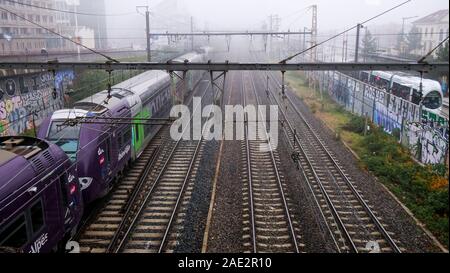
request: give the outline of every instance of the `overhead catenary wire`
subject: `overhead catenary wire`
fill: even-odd
[[[35,8],[47,10],[56,12],[73,14],[77,15],[92,16],[104,17],[121,16],[133,15],[135,12],[124,13],[118,14],[105,14],[93,13],[79,12],[67,10],[63,10],[49,7],[45,7],[17,1],[11,0],[5,0],[3,1],[8,2],[16,4],[30,7]]]
[[[1,124],[2,131],[0,131],[0,134],[7,130],[15,124],[22,121],[23,120],[29,118],[42,112],[48,109],[44,105],[44,107],[40,106],[40,107],[35,109],[30,113],[26,115],[22,116],[20,116],[17,118],[13,120],[6,123]],[[106,81],[109,80],[109,76],[105,78],[101,79],[96,86],[97,87],[102,84]],[[92,86],[90,85],[88,86],[84,86],[74,91],[74,94],[75,92],[83,90],[87,88],[91,88]],[[120,77],[120,75],[113,75],[113,83],[115,80],[115,76]],[[163,61],[167,61],[171,58],[163,58],[162,62]],[[134,75],[127,79],[129,79],[137,76],[138,75]],[[92,97],[93,94],[87,97]],[[102,90],[106,90],[104,89],[102,88]]]
[[[411,1],[412,0],[408,0],[406,1],[401,3],[381,13],[366,20],[359,24],[345,30],[329,38],[324,41],[317,44],[315,44],[308,48],[302,51],[280,61],[280,63],[285,63],[290,60],[300,55],[317,47],[323,44],[352,30],[358,27],[358,25],[362,25],[367,23],[389,12],[402,6]]]
[[[0,10],[3,10],[12,14],[26,21],[43,29],[49,32],[59,36],[64,39],[69,41],[90,51],[103,57],[114,63],[120,63],[119,61],[109,56],[90,48],[86,46],[81,43],[75,41],[70,38],[50,29],[35,22],[26,18],[26,17],[20,15],[10,10],[0,6]]]

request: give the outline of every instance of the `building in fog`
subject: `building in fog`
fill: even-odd
[[[56,20],[54,12],[44,9],[40,9],[22,5],[16,3],[3,0],[0,0],[0,6],[12,12],[0,10],[0,55],[18,55],[39,53],[42,49],[47,47],[49,33],[45,30],[36,26],[17,16],[18,15],[26,18],[42,25],[52,30],[56,30]],[[39,1],[32,1],[33,5],[37,5],[46,8],[54,8],[54,0],[41,0]],[[24,2],[30,4],[32,3],[29,0]]]
[[[413,22],[413,26],[417,28],[419,33],[422,33],[421,38],[422,48],[415,53],[420,55],[424,55],[430,51],[440,43],[444,39],[449,35],[449,10],[447,9],[445,10],[440,10]]]
[[[24,5],[4,0],[0,0],[0,6],[10,11],[0,10],[0,55],[7,56],[22,55],[26,54],[33,55],[40,54],[44,48],[48,53],[65,52],[72,52],[76,51],[77,46],[73,43],[63,38],[35,25],[28,22],[16,15],[24,17],[29,20],[38,23],[44,27],[61,34],[67,37],[81,42],[87,46],[93,45],[94,39],[91,34],[94,30],[91,28],[85,27],[78,23],[77,16],[73,13],[55,11],[54,9],[64,11],[71,11],[76,12],[79,4],[79,0],[56,0],[24,1]],[[40,8],[33,7],[27,5],[39,6]]]
[[[106,16],[96,16],[82,15],[78,15],[78,25],[94,30],[95,48],[99,49],[103,49],[108,48],[108,44],[107,35],[108,37],[107,29]],[[105,0],[79,0],[79,5],[77,11],[81,13],[106,14],[105,4]]]
[[[75,28],[76,15],[72,13],[55,12],[56,26],[57,32],[66,36],[72,39],[76,36],[76,26]],[[55,9],[66,11],[75,11],[78,4],[77,0],[54,0]],[[54,37],[52,45],[52,48],[58,48],[63,49],[66,51],[73,51],[77,48],[75,44],[60,37]]]

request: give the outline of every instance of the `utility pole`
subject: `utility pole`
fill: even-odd
[[[411,19],[419,17],[417,16],[412,16],[410,17],[403,17],[402,20],[402,25],[401,40],[400,49],[401,53],[404,53],[405,49],[404,51],[405,39],[405,21]]]
[[[150,15],[149,6],[137,6],[136,9],[139,14],[139,8],[145,8],[146,10],[145,14],[146,20],[146,32],[147,50],[147,61],[150,62],[151,62],[151,52],[150,33]]]
[[[273,38],[272,34],[271,35],[270,33],[269,44],[269,56],[271,56],[273,44]],[[271,33],[273,32],[273,16],[275,15],[270,15],[269,18],[269,27],[270,25],[269,29]]]
[[[312,18],[311,37],[311,46],[313,46],[317,44],[318,25],[317,22],[317,5],[313,5],[311,6],[312,10]],[[316,48],[313,48],[312,51],[311,57],[311,61],[316,61],[317,56],[317,52]]]
[[[357,63],[359,58],[359,46],[360,34],[360,30],[363,26],[362,25],[358,23],[357,26],[356,42],[355,55],[355,63]]]
[[[80,42],[81,42],[79,38],[78,18],[77,11],[77,5],[74,3],[73,7],[74,9],[75,29],[75,36],[77,37],[77,41]],[[80,45],[77,44],[77,60],[79,61],[81,60],[80,51]],[[95,39],[94,42],[95,44]]]
[[[191,38],[191,51],[195,50],[194,49],[194,35],[192,35]],[[190,19],[191,25],[191,33],[195,32],[194,31],[194,27],[193,18],[191,15],[191,21]]]
[[[303,50],[306,50],[306,33],[307,29],[308,28],[304,27],[303,42]]]
[[[345,55],[344,59],[346,63],[347,62],[348,54],[348,34],[345,34],[345,53],[344,57]]]
[[[281,18],[277,15],[271,14],[269,17],[269,22],[270,32],[272,33],[279,30]],[[270,34],[269,49],[269,54],[272,54],[274,50],[274,43],[273,34]]]
[[[367,56],[366,55],[368,54],[368,50],[364,48],[364,57],[363,59],[365,63],[367,59],[366,60]],[[364,32],[365,37],[366,37],[367,37],[368,33],[368,29],[366,25]],[[366,38],[364,38],[366,39],[368,38]],[[366,46],[365,44],[364,46]]]
[[[411,19],[419,17],[417,16],[413,16],[409,17],[403,17],[402,20],[402,39],[404,38],[405,32],[405,21]]]

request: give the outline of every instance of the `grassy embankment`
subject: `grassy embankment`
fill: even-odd
[[[365,120],[348,112],[330,98],[327,94],[323,94],[323,104],[320,94],[309,87],[300,74],[296,72],[287,74],[287,81],[300,99],[307,104],[316,117],[322,120],[344,142],[358,155],[361,167],[373,173],[402,203],[406,205],[419,220],[423,222],[432,233],[447,247],[449,238],[449,220],[448,169],[445,165],[421,166],[411,159],[409,151],[398,143],[394,137],[385,133],[380,129],[369,123],[370,129],[365,137],[364,134]]]

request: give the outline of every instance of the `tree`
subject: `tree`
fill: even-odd
[[[400,33],[397,34],[397,48],[401,49],[404,45],[405,41],[405,36],[404,34],[400,32]]]
[[[449,60],[449,42],[447,41],[446,43],[437,50],[436,56],[436,60],[439,61],[444,62],[448,62]]]
[[[413,54],[415,50],[419,50],[422,48],[421,37],[420,33],[417,27],[413,27],[410,31],[406,37],[407,52],[410,54]]]
[[[435,60],[439,62],[448,62],[449,60],[449,40],[445,43],[439,48],[438,48],[436,53]],[[448,95],[448,91],[449,83],[448,84],[449,78],[449,74],[448,70],[445,72],[441,73],[437,73],[435,72],[431,73],[432,77],[440,81],[444,92],[447,96]]]
[[[377,43],[376,38],[374,38],[369,30],[366,30],[365,35],[362,41],[363,48],[362,52],[364,56],[368,56],[367,55],[376,53],[377,47]]]

